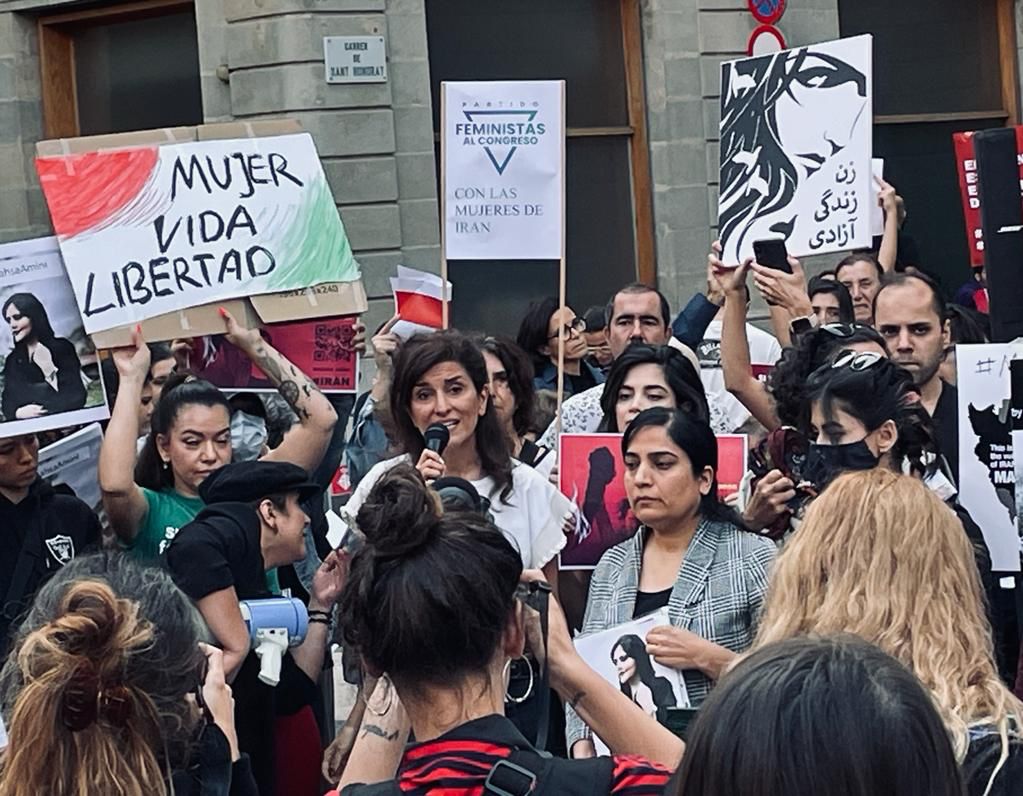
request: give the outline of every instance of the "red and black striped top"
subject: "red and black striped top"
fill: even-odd
[[[398,771],[398,786],[407,796],[482,796],[486,778],[497,761],[508,757],[516,749],[530,749],[529,745],[510,721],[502,716],[493,715],[472,721],[433,740],[410,745],[404,755]],[[613,796],[661,796],[671,775],[668,769],[638,756],[615,756],[609,793]]]

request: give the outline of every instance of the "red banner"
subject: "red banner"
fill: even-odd
[[[970,251],[971,266],[980,266],[984,264],[984,247],[981,217],[981,207],[978,176],[973,139],[974,132],[953,133],[953,139],[967,234]],[[1018,163],[1020,171],[1021,188],[1023,185],[1023,126],[1015,127],[1017,143]]]

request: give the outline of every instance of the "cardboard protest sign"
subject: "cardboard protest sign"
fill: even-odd
[[[751,255],[754,240],[783,238],[791,255],[802,256],[871,246],[870,213],[876,198],[871,169],[872,137],[872,36],[866,35],[722,63],[721,85],[719,234],[725,264],[737,264]]]
[[[960,132],[952,134],[955,154],[972,267],[984,265],[984,248],[978,173],[973,137],[976,132]],[[1023,188],[1023,126],[1015,127],[1021,186]]]
[[[646,637],[653,628],[671,624],[666,607],[644,617],[598,632],[577,637],[574,642],[577,652],[590,667],[642,708],[649,715],[663,724],[667,721],[668,709],[692,706],[680,671],[658,663],[646,651]],[[594,734],[594,742],[597,754],[603,756],[610,754],[608,747]]]
[[[590,570],[596,566],[604,552],[634,535],[639,526],[630,506],[624,483],[625,468],[621,450],[622,433],[593,433],[589,434],[562,434],[559,439],[558,472],[559,490],[580,508],[577,532],[569,536],[560,556],[560,568],[564,570]],[[718,496],[722,501],[736,492],[747,469],[747,435],[718,435]]]
[[[991,554],[993,570],[999,572],[1020,572],[1020,539],[1017,529],[1015,484],[1016,480],[1012,443],[1012,428],[1010,404],[1010,368],[1015,352],[1010,344],[956,345],[959,433],[959,500],[982,529]]]
[[[88,334],[131,324],[173,311],[231,298],[302,289],[325,282],[352,282],[360,275],[310,135],[304,134],[140,146],[37,157],[36,167]]]
[[[438,275],[398,265],[397,270],[397,277],[392,277],[390,281],[395,303],[395,312],[402,318],[395,323],[391,330],[395,335],[404,340],[418,333],[427,333],[439,330],[443,327],[443,316],[444,280]],[[452,297],[452,285],[447,281],[447,298],[450,303]]]
[[[55,238],[48,237],[0,245],[0,308],[4,321],[0,326],[0,359],[3,363],[0,378],[0,437],[8,437],[101,420],[109,417],[95,349],[86,334]]]
[[[442,184],[444,197],[445,253],[448,259],[558,259],[562,256],[564,156],[564,81],[505,81],[497,82],[442,82]]]
[[[260,330],[263,337],[306,375],[325,393],[354,393],[358,390],[359,358],[354,349],[355,316],[268,324]],[[276,388],[257,367],[222,335],[194,338],[190,362],[196,374],[228,392],[274,392]]]
[[[38,471],[40,476],[54,485],[63,484],[71,488],[76,496],[98,513],[103,508],[98,476],[98,459],[103,437],[100,425],[93,423],[66,437],[39,450],[38,459]]]

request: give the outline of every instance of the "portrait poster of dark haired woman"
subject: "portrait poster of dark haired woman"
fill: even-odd
[[[2,414],[0,436],[5,437],[102,420],[108,417],[96,352],[91,340],[85,335],[84,326],[54,237],[1,245],[0,248],[0,361],[0,410]]]
[[[646,636],[652,628],[670,623],[666,607],[651,614],[600,632],[577,637],[575,644],[580,656],[596,671],[648,714],[663,724],[667,721],[669,708],[690,707],[690,702],[680,672],[657,663],[646,651]],[[595,744],[598,754],[607,754],[606,747],[596,739]]]
[[[725,265],[737,265],[752,254],[754,240],[783,239],[790,254],[800,256],[852,249],[871,245],[870,215],[877,196],[871,169],[872,147],[872,36],[866,35],[723,63],[721,69],[720,172],[719,227]]]

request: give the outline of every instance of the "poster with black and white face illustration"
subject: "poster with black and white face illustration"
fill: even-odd
[[[574,643],[579,654],[588,665],[650,715],[664,725],[667,720],[669,708],[690,707],[690,702],[681,672],[658,663],[646,651],[646,636],[654,628],[671,624],[667,610],[663,608],[642,618],[598,632],[577,637]],[[593,738],[598,756],[611,754],[608,747],[595,734]]]
[[[719,235],[725,264],[734,265],[753,255],[754,240],[784,239],[790,254],[797,256],[829,253],[871,245],[870,216],[876,197],[871,168],[872,144],[872,36],[865,35],[723,63],[721,84]]]
[[[1023,357],[1012,360],[1011,367],[1011,395],[1012,437],[1013,453],[1015,472],[1015,494],[1017,530],[1022,541],[1023,539]]]
[[[95,348],[85,333],[77,303],[55,238],[49,237],[0,245],[0,311],[4,320],[0,325],[0,394],[0,438],[103,420],[109,417]]]
[[[991,555],[993,570],[997,572],[1020,572],[1020,536],[1017,530],[1016,475],[1013,452],[1011,409],[1011,367],[1017,351],[1011,344],[956,345],[959,436],[959,500],[982,530]]]

